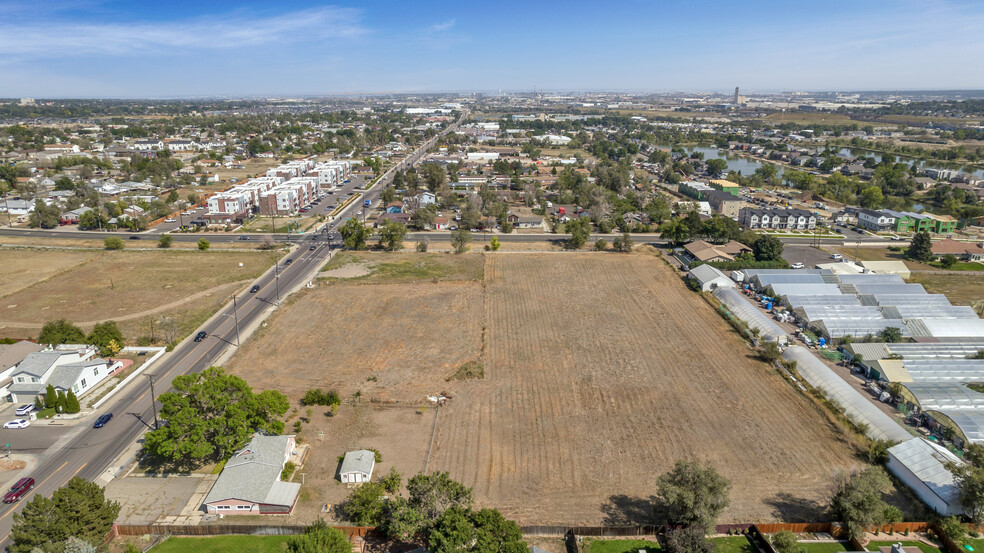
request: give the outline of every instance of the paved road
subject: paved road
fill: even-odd
[[[7,547],[13,514],[20,511],[33,495],[38,493],[48,496],[76,475],[93,481],[106,471],[120,468],[110,466],[137,438],[155,425],[150,378],[138,378],[103,407],[103,412],[112,412],[115,418],[102,429],[93,429],[90,424],[81,424],[56,437],[40,427],[28,428],[10,436],[12,451],[38,454],[39,443],[45,438],[57,440],[41,458],[32,476],[37,482],[36,487],[17,503],[0,507],[0,546]],[[288,265],[281,263],[254,282],[261,288],[255,293],[244,292],[198,329],[206,332],[208,337],[199,343],[187,338],[145,374],[152,376],[156,395],[167,391],[175,376],[201,372],[237,343],[237,319],[240,328],[254,323],[266,311],[274,307],[285,292],[313,278],[330,256],[332,244],[317,235],[313,235],[300,245],[296,252],[288,256],[293,261]],[[390,182],[395,169],[405,165],[401,164],[386,173],[378,184],[366,194],[375,197],[381,188]],[[436,136],[422,145],[405,163],[416,162],[436,140]],[[354,203],[343,212],[340,221],[352,216],[362,205]],[[68,234],[83,234],[91,237],[90,233],[60,233],[56,236]],[[48,231],[26,231],[35,235]],[[460,121],[444,132],[452,130]],[[0,437],[8,439],[6,432]],[[180,240],[184,235],[175,235]]]

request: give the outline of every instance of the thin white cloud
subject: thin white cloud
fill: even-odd
[[[433,25],[428,28],[428,31],[433,32],[441,32],[446,31],[452,28],[456,23],[455,19],[449,19],[449,20],[439,23]]]
[[[64,21],[8,22],[0,24],[0,56],[15,56],[19,58],[64,58],[76,55],[89,55],[93,54],[114,56],[187,53],[202,50],[236,48],[261,45],[291,43],[313,39],[343,39],[361,36],[369,31],[361,25],[361,11],[349,8],[323,7],[286,13],[266,17],[240,13],[230,17],[217,15],[176,21],[93,24],[81,24]]]

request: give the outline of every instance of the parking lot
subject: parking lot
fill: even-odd
[[[792,245],[786,245],[783,251],[783,258],[792,265],[796,263],[803,263],[805,269],[811,269],[815,268],[817,264],[831,263],[837,261],[831,258],[832,252],[816,248],[812,246]]]

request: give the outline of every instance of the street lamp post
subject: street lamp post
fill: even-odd
[[[144,376],[148,377],[150,381],[151,392],[152,396],[152,404],[154,413],[155,423],[154,428],[155,430],[159,427],[158,416],[156,405],[156,397],[154,389],[154,376],[149,374],[145,374]]]

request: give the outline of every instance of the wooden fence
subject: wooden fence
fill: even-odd
[[[158,524],[143,525],[131,524],[116,524],[113,531],[115,535],[126,536],[134,536],[160,534],[168,534],[178,536],[252,535],[295,535],[303,533],[305,525],[272,525],[224,524],[182,525]],[[335,526],[334,528],[344,533],[350,540],[354,537],[364,537],[375,531],[374,527]]]

